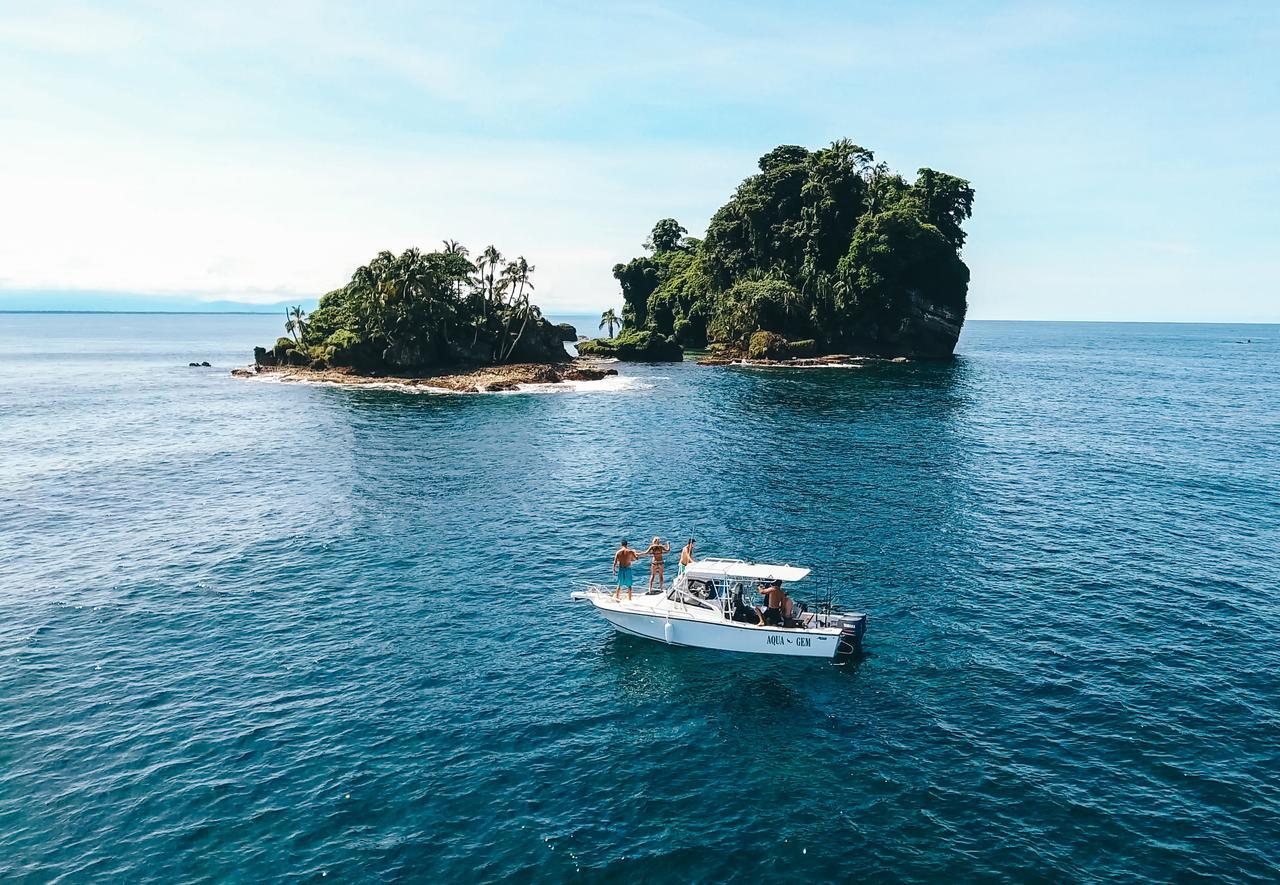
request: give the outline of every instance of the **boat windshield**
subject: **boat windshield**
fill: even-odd
[[[670,599],[703,607],[722,609],[727,612],[732,611],[735,603],[735,597],[742,604],[751,605],[751,599],[746,582],[732,578],[710,578],[687,576],[679,577],[668,593]]]
[[[668,597],[676,601],[701,607],[712,608],[719,607],[722,594],[721,590],[716,581],[708,579],[682,577],[676,581],[668,592]]]

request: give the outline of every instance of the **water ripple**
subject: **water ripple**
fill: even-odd
[[[609,880],[1217,879],[1280,879],[1280,710],[1277,590],[1280,585],[1280,333],[1277,329],[971,324],[954,365],[886,365],[797,373],[628,365],[612,384],[550,396],[432,397],[304,385],[253,385],[184,366],[191,357],[235,366],[275,318],[5,318],[0,336],[0,786],[0,877],[34,881],[462,878],[556,881],[578,874]],[[616,539],[657,534],[729,555],[771,556],[817,566],[815,584],[872,613],[868,658],[846,669],[670,648],[614,634],[565,597],[573,580],[604,578]]]

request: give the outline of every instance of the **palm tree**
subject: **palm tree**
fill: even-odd
[[[498,341],[496,355],[499,362],[503,361],[510,356],[520,336],[507,348],[506,344],[511,332],[510,328],[516,317],[523,316],[523,321],[520,332],[522,335],[529,316],[528,311],[529,298],[525,289],[532,290],[533,286],[530,280],[530,274],[536,269],[521,255],[514,261],[510,262],[504,270],[500,290],[510,292],[510,296],[504,307],[505,318],[503,332]]]
[[[482,252],[475,265],[477,275],[476,284],[476,292],[478,303],[477,319],[472,345],[474,347],[478,338],[480,329],[487,326],[490,317],[496,310],[497,291],[495,273],[504,258],[494,245],[489,245]]]
[[[607,334],[611,340],[614,336],[614,326],[621,327],[621,320],[613,308],[611,308],[601,314],[599,328],[607,328]]]
[[[442,254],[447,258],[444,272],[447,276],[447,284],[452,303],[449,306],[449,312],[456,321],[461,310],[463,322],[470,321],[474,324],[475,317],[466,315],[473,309],[470,296],[463,298],[464,284],[470,281],[470,273],[473,267],[468,258],[469,250],[453,239],[443,240]],[[446,321],[445,330],[445,339],[449,342],[448,325]]]
[[[524,292],[519,303],[516,308],[517,313],[522,319],[520,328],[507,353],[508,360],[517,348],[531,318],[536,322],[541,320],[541,313],[539,308],[531,303],[528,292]],[[532,283],[528,287],[532,289]]]
[[[388,333],[387,325],[389,301],[388,294],[393,294],[396,259],[391,252],[383,250],[368,264],[357,269],[353,275],[351,283],[362,306],[369,332],[386,341]]]
[[[305,324],[304,319],[306,315],[301,306],[297,305],[286,309],[286,331],[292,334],[296,342],[301,346],[301,339],[302,335],[305,331]]]

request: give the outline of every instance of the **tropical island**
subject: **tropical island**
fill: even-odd
[[[818,151],[787,144],[771,150],[709,221],[705,238],[694,238],[672,217],[657,221],[644,245],[647,253],[612,268],[624,298],[621,317],[610,309],[600,319],[609,337],[578,342],[580,357],[643,361],[682,361],[685,348],[707,349],[702,363],[723,364],[742,360],[815,363],[853,357],[934,359],[951,357],[965,317],[969,270],[960,256],[975,193],[967,180],[923,167],[911,183],[857,144],[842,139]],[[347,284],[326,294],[308,317],[299,306],[288,311],[285,337],[255,351],[254,368],[237,374],[276,372],[289,377],[361,383],[390,378],[456,390],[503,390],[523,384],[595,379],[613,371],[570,360],[563,343],[578,338],[572,326],[551,324],[532,301],[534,267],[521,257],[509,261],[492,245],[471,262],[468,250],[450,239],[437,251],[382,252],[356,270]]]
[[[839,354],[891,358],[950,358],[965,318],[969,271],[959,255],[966,238],[961,224],[971,216],[974,192],[967,180],[922,167],[910,183],[864,148],[842,139],[819,151],[786,144],[760,157],[759,168],[710,219],[705,239],[694,238],[673,218],[659,220],[644,245],[648,253],[613,267],[624,300],[620,334],[579,344],[579,354],[627,359],[682,359],[683,348],[709,348],[712,363],[741,359],[784,360]]]
[[[473,264],[465,247],[449,239],[439,251],[425,253],[414,247],[397,256],[385,250],[355,271],[347,285],[323,295],[316,310],[307,315],[300,306],[288,310],[285,335],[271,347],[255,347],[253,370],[237,370],[237,374],[276,373],[287,379],[323,380],[356,384],[395,381],[460,391],[510,390],[522,384],[598,379],[615,371],[572,364],[563,343],[577,338],[573,326],[551,324],[532,301],[534,267],[522,256],[508,262],[494,246],[487,247]]]

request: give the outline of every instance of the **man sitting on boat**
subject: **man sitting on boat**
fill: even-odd
[[[760,584],[757,591],[765,597],[765,607],[761,613],[761,620],[763,624],[771,626],[784,626],[791,615],[792,602],[783,589],[782,580],[775,579],[770,582]]]

